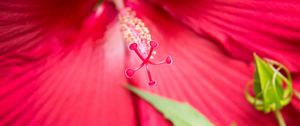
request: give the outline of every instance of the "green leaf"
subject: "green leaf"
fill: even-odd
[[[159,111],[163,114],[165,118],[166,118],[172,122],[174,126],[213,126],[213,124],[206,118],[195,109],[193,107],[186,103],[182,103],[169,99],[150,93],[141,90],[134,87],[128,84],[127,88],[134,93],[145,100],[152,105]]]

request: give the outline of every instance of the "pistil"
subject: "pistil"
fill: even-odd
[[[137,17],[136,16],[135,12],[133,11],[129,8],[126,8],[120,11],[119,19],[121,24],[121,30],[125,39],[126,43],[129,43],[129,49],[135,52],[138,57],[140,58],[142,62],[138,67],[133,69],[129,68],[125,69],[125,74],[127,78],[132,78],[132,77],[135,73],[137,71],[143,67],[146,66],[147,73],[149,80],[148,84],[152,86],[156,84],[156,83],[152,78],[149,65],[153,65],[170,64],[172,63],[172,58],[171,56],[167,56],[165,60],[158,62],[153,62],[151,61],[156,53],[154,49],[158,47],[158,42],[152,40],[148,29],[142,21],[142,20]]]

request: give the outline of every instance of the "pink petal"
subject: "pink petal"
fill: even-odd
[[[121,85],[126,83],[123,73],[124,55],[124,43],[122,43],[118,25],[115,20],[116,11],[111,4],[105,4],[99,8],[100,14],[91,14],[89,18],[78,29],[74,29],[74,24],[69,24],[57,27],[53,30],[45,29],[31,20],[27,23],[22,24],[20,21],[12,22],[13,18],[31,18],[25,13],[14,10],[16,6],[20,9],[26,5],[12,4],[3,6],[12,6],[11,10],[6,13],[14,12],[16,14],[0,19],[4,19],[6,25],[2,26],[11,31],[1,31],[1,36],[7,37],[5,39],[1,38],[0,61],[0,125],[25,126],[48,126],[64,126],[68,125],[73,126],[114,126],[122,124],[122,126],[135,126],[136,124],[132,101],[128,92]]]
[[[253,69],[252,65],[232,58],[226,55],[226,53],[210,39],[207,36],[196,34],[183,24],[172,17],[162,10],[148,3],[132,2],[126,4],[134,9],[150,29],[153,39],[159,42],[156,56],[154,60],[158,60],[163,58],[168,55],[172,56],[174,61],[172,65],[151,66],[151,70],[154,80],[157,81],[157,86],[153,87],[147,85],[148,79],[145,71],[139,71],[131,81],[139,87],[177,100],[187,102],[194,106],[214,123],[221,126],[230,124],[235,122],[240,126],[262,126],[260,125],[270,126],[277,125],[275,118],[272,114],[265,114],[254,109],[244,98],[244,92],[246,84],[252,77]],[[164,120],[161,114],[157,112],[149,105],[143,101],[139,101],[138,108],[142,126],[170,126],[170,123]],[[294,114],[291,116],[287,114],[285,117],[288,121],[288,125],[296,125],[300,123],[298,119],[294,119],[300,114]],[[138,64],[138,58],[134,56],[128,59],[131,64]]]
[[[300,72],[300,66],[299,61],[300,57],[299,53],[300,45],[299,41],[300,39],[300,24],[298,23],[300,19],[300,3],[292,1],[279,1],[271,0],[273,1],[234,0],[229,1],[219,0],[215,1],[207,0],[188,0],[190,1],[182,0],[150,0],[154,3],[160,6],[165,10],[199,34],[211,38],[215,42],[219,43],[231,55],[237,58],[248,61],[252,61],[252,53],[255,52],[263,56],[280,61],[286,65],[292,72]]]
[[[294,74],[292,80],[293,78],[293,87],[295,91],[300,92],[300,74]],[[295,97],[295,95],[293,99],[292,98],[292,103],[294,107],[298,110],[299,113],[300,111],[300,99]]]
[[[0,3],[0,23],[0,53],[7,53],[11,51],[23,51],[36,46],[45,38],[49,38],[56,35],[60,35],[73,32],[78,29],[83,21],[91,12],[95,3],[95,0],[89,0],[91,1],[83,0],[42,0],[44,1],[36,0],[2,0]],[[44,41],[45,43],[48,41]]]

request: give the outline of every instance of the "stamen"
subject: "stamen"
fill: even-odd
[[[157,52],[153,50],[159,46],[158,42],[154,41],[151,40],[151,36],[148,29],[140,19],[136,17],[134,12],[129,8],[125,8],[120,14],[119,18],[121,25],[121,30],[125,39],[126,42],[129,43],[129,49],[135,52],[142,61],[142,62],[138,68],[132,69],[128,68],[125,70],[125,74],[127,78],[132,78],[132,77],[135,73],[137,71],[143,67],[144,66],[146,66],[147,74],[149,79],[149,83],[147,83],[151,86],[155,85],[156,83],[152,78],[150,71],[149,64],[153,65],[168,64],[172,64],[172,58],[171,56],[167,56],[165,60],[155,63],[149,60],[153,59],[156,53]]]

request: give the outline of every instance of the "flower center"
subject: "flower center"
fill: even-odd
[[[129,8],[124,8],[120,13],[119,18],[121,25],[121,30],[123,34],[124,38],[127,43],[129,43],[129,49],[135,52],[137,55],[142,61],[142,62],[138,67],[134,69],[128,68],[125,70],[125,74],[127,78],[132,78],[135,72],[145,66],[147,71],[147,73],[149,80],[149,85],[155,85],[156,83],[152,78],[150,71],[149,65],[171,64],[172,62],[172,58],[171,56],[167,56],[165,60],[155,63],[149,60],[152,59],[154,54],[156,54],[157,53],[153,50],[158,46],[158,42],[151,40],[151,36],[148,29],[142,21],[141,19],[137,18],[135,12],[133,11]]]

